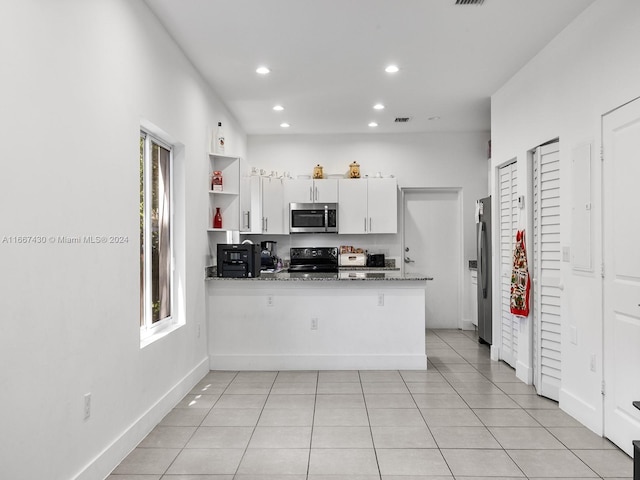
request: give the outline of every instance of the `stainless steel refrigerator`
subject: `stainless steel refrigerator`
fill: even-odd
[[[477,284],[478,318],[478,333],[480,343],[492,344],[492,290],[491,286],[492,282],[491,267],[492,263],[491,228],[491,196],[477,200],[476,212],[477,254],[477,268],[478,280]]]

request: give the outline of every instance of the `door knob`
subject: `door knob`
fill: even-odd
[[[404,262],[406,263],[410,263],[415,262],[415,261],[411,259],[408,256],[404,258]]]

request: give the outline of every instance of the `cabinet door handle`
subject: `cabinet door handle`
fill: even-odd
[[[314,187],[314,201],[317,201],[319,196],[318,194],[318,190],[317,187]]]
[[[265,226],[264,231],[267,232],[268,230],[268,217],[266,217],[265,220]]]
[[[372,219],[373,218],[369,217],[369,232],[373,231],[372,230]]]
[[[364,221],[364,231],[367,232],[367,219],[365,216]]]
[[[309,198],[312,203],[313,201],[313,186],[310,186],[310,196]]]

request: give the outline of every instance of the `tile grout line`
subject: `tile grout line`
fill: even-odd
[[[377,449],[375,445],[375,441],[372,429],[369,413],[369,407],[367,406],[367,402],[362,383],[361,371],[358,369],[358,375],[360,388],[363,398],[367,419],[369,430],[371,436],[372,444],[374,455],[376,461],[376,465],[378,472],[378,476],[381,480],[382,476],[380,466]]]
[[[239,470],[243,460],[249,448],[249,446],[254,435],[263,413],[270,395],[273,389],[273,387],[280,372],[277,370],[276,374],[271,383],[271,385],[265,399],[257,419],[250,435],[249,439],[238,464],[233,475],[233,479],[239,474]]]
[[[455,478],[453,471],[449,463],[442,452],[442,450],[435,437],[422,411],[415,400],[414,395],[408,387],[406,380],[402,374],[400,375],[406,387],[409,392],[414,403],[424,423],[436,446],[452,477]],[[448,383],[448,380],[443,376],[443,377]]]
[[[309,452],[307,462],[306,479],[308,480],[310,475],[310,464],[311,456],[313,441],[313,435],[315,423],[315,417],[318,394],[319,382],[319,377],[320,371],[316,371],[316,378],[314,399],[313,410],[311,420],[311,431],[309,441]]]

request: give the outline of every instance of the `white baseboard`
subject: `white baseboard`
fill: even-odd
[[[490,356],[491,360],[498,361],[500,360],[500,351],[498,346],[494,344],[490,346]]]
[[[425,370],[427,365],[427,358],[425,354],[403,355],[247,355],[242,355],[221,354],[219,355],[210,355],[209,369],[215,370],[307,370]]]
[[[477,326],[470,320],[464,319],[462,321],[462,330],[467,330],[471,331],[475,330]]]
[[[94,459],[73,478],[77,480],[92,480],[106,478],[110,473],[149,433],[209,371],[208,358],[205,358],[159,399],[124,431]]]
[[[603,420],[602,407],[591,405],[565,389],[561,388],[559,394],[559,407],[564,411],[593,432],[599,435],[603,435]]]
[[[531,385],[533,382],[533,370],[531,367],[524,364],[517,360],[516,365],[516,377],[521,380],[528,385]]]

